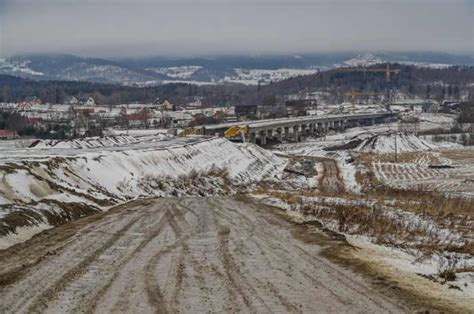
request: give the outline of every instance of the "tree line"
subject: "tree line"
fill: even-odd
[[[46,103],[63,103],[67,96],[74,96],[78,98],[93,97],[98,104],[107,105],[114,105],[137,102],[142,103],[150,103],[158,98],[164,101],[166,99],[176,104],[183,104],[197,97],[201,98],[203,104],[216,106],[235,105],[259,105],[265,103],[270,104],[287,95],[294,94],[301,94],[318,90],[327,90],[332,96],[334,101],[342,101],[345,94],[350,91],[369,91],[378,94],[383,94],[389,91],[398,91],[410,96],[441,100],[447,98],[458,98],[462,95],[467,95],[467,99],[474,99],[474,67],[456,66],[442,69],[420,68],[413,66],[393,64],[392,68],[400,69],[400,74],[393,75],[391,82],[386,82],[384,73],[362,72],[347,72],[339,70],[332,70],[306,76],[300,76],[262,86],[248,86],[237,84],[211,85],[201,86],[186,84],[171,84],[149,87],[139,87],[83,82],[57,81],[36,81],[4,75],[0,75],[0,102],[19,102],[28,97],[36,96]]]

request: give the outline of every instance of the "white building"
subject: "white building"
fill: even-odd
[[[93,98],[91,97],[89,97],[85,103],[84,104],[84,105],[89,106],[95,106],[95,102]]]

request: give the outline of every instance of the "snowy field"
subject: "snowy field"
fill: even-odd
[[[348,129],[341,133],[333,133],[321,138],[309,138],[299,143],[286,143],[273,146],[272,150],[278,154],[319,160],[317,188],[300,193],[278,190],[270,190],[254,196],[273,206],[280,207],[294,220],[307,222],[316,221],[334,232],[343,233],[351,244],[362,249],[354,255],[370,262],[400,279],[401,274],[420,276],[441,284],[446,283],[445,274],[455,271],[456,279],[446,285],[452,289],[436,287],[442,295],[465,301],[467,296],[474,294],[474,253],[471,249],[474,237],[474,219],[472,212],[474,196],[474,148],[448,142],[434,142],[402,131],[398,123]],[[454,122],[453,117],[446,115],[422,114],[420,118],[419,130],[450,129]],[[331,168],[328,160],[334,160],[337,167],[336,172]],[[463,253],[453,252],[450,246],[459,247]],[[397,151],[397,160],[395,160],[395,147]],[[330,189],[325,189],[323,185],[329,185]]]
[[[307,75],[311,75],[316,73],[319,71],[316,69],[277,69],[273,70],[255,69],[234,69],[234,76],[227,76],[221,81],[228,83],[237,83],[247,85],[270,84],[268,83],[272,82],[276,82],[298,76]]]

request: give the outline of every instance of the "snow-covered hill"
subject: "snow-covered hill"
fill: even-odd
[[[311,75],[316,73],[319,71],[316,69],[277,69],[273,70],[255,69],[234,69],[234,75],[225,77],[220,82],[237,83],[248,85],[267,84],[271,82],[276,82],[298,76],[305,75]]]
[[[158,73],[164,75],[168,76],[169,78],[178,79],[190,79],[196,71],[197,71],[203,67],[199,66],[180,66],[178,67],[171,67],[151,68],[147,68],[146,70]]]
[[[361,67],[389,62],[415,66],[419,67],[442,68],[454,65],[474,65],[474,59],[470,56],[439,55],[433,54],[371,53],[357,54],[347,53],[328,53],[328,54],[273,56],[245,56],[179,59],[161,58],[129,59],[113,60],[86,58],[64,55],[18,56],[0,60],[0,74],[4,74],[40,80],[50,79],[59,80],[85,81],[131,85],[146,86],[180,82],[200,85],[205,84],[221,84],[230,83],[251,84],[275,82],[300,75],[307,75],[316,73],[318,69],[322,71],[340,67]]]
[[[29,67],[30,61],[10,61],[0,58],[0,74],[5,74],[23,77],[28,77],[33,76],[33,77],[41,76],[45,75],[41,72],[35,71],[30,68]]]
[[[376,153],[380,154],[389,153],[394,153],[396,149],[397,153],[418,152],[427,151],[439,148],[435,144],[430,142],[431,141],[424,140],[412,134],[398,133],[388,133],[384,134],[378,134],[370,136],[362,140],[360,144],[353,151],[368,153]]]
[[[383,59],[379,57],[374,55],[374,54],[367,53],[365,54],[360,54],[355,57],[350,59],[343,62],[340,66],[347,67],[365,67],[383,63],[384,61]]]
[[[202,195],[228,194],[234,192],[232,186],[242,184],[249,185],[259,180],[279,178],[287,161],[253,144],[236,144],[221,138],[182,138],[163,141],[160,136],[155,143],[153,137],[148,136],[143,139],[122,138],[122,145],[116,146],[116,142],[107,141],[100,145],[95,141],[95,149],[87,146],[79,154],[76,145],[61,144],[62,150],[49,148],[45,145],[26,150],[17,150],[0,153],[0,236],[9,235],[13,243],[18,240],[15,233],[21,233],[34,227],[33,233],[49,228],[59,221],[67,221],[94,212],[98,212],[112,206],[135,198],[155,196]]]
[[[128,85],[135,84],[143,84],[154,80],[157,85],[160,81],[154,76],[141,73],[116,65],[96,65],[83,62],[81,63],[75,64],[62,70],[57,76],[64,80],[83,81],[103,82],[108,83],[115,83]]]
[[[424,68],[441,69],[449,67],[454,64],[442,63],[435,63],[429,62],[413,61],[401,59],[393,58],[394,57],[388,58],[376,55],[369,53],[364,54],[360,54],[353,58],[349,59],[339,64],[334,65],[337,67],[366,67],[373,66],[378,64],[387,63],[396,63],[404,65],[409,65],[414,66],[420,68]]]
[[[30,146],[30,148],[43,149],[51,148],[64,149],[76,148],[77,149],[89,148],[112,147],[121,146],[129,144],[137,143],[139,140],[132,136],[123,135],[121,136],[99,137],[93,137],[81,139],[77,139],[65,141],[61,140],[37,140],[33,142]]]

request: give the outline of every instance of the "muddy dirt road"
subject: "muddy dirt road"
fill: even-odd
[[[344,181],[341,177],[340,171],[336,160],[328,158],[316,158],[321,162],[323,166],[323,173],[320,179],[319,185],[322,192],[329,193],[341,193],[345,191]]]
[[[331,263],[319,256],[320,247],[310,241],[302,241],[294,236],[297,228],[303,228],[287,221],[272,209],[242,198],[226,197],[182,198],[139,201],[113,209],[108,213],[80,220],[43,233],[25,243],[0,252],[0,313],[37,312],[63,313],[68,312],[114,312],[141,313],[242,311],[247,312],[329,312],[333,313],[352,312],[401,312],[394,300],[388,300],[375,291],[358,276]]]

